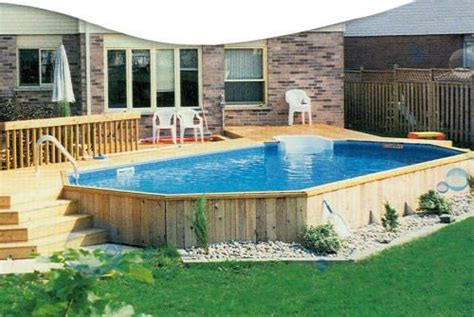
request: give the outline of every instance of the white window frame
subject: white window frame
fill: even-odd
[[[52,89],[53,87],[53,82],[51,83],[42,83],[42,75],[41,66],[42,68],[41,59],[41,52],[44,51],[56,51],[58,47],[47,47],[43,46],[41,47],[18,47],[17,50],[16,67],[17,65],[17,88],[23,90],[33,89],[38,88]],[[21,73],[20,66],[20,50],[38,50],[39,66],[39,84],[29,85],[22,85],[20,82]],[[54,82],[54,77],[53,80]]]
[[[249,49],[258,49],[262,50],[262,55],[263,79],[255,79],[251,80],[243,79],[230,80],[226,79],[224,84],[227,82],[263,82],[263,99],[264,99],[262,103],[248,103],[226,102],[226,108],[260,108],[267,107],[267,103],[268,99],[267,94],[268,81],[267,62],[268,62],[267,55],[267,46],[262,44],[258,45],[226,45],[224,48],[224,55],[226,50]],[[224,72],[226,71],[224,68]]]
[[[463,66],[464,68],[468,68],[467,64],[468,60],[467,53],[467,49],[468,43],[473,46],[474,46],[474,39],[466,39],[465,41],[464,39],[463,56]],[[474,66],[469,67],[472,68],[474,68]]]
[[[198,56],[198,105],[195,107],[202,107],[203,100],[202,79],[202,48],[195,46],[182,46],[178,47],[164,46],[158,46],[154,47],[137,45],[138,46],[108,46],[104,48],[104,104],[105,112],[124,112],[131,111],[140,112],[144,114],[150,114],[160,109],[174,109],[178,111],[182,108],[191,108],[189,107],[181,107],[181,89],[180,85],[181,81],[180,74],[180,49],[196,49]],[[108,97],[108,65],[107,56],[109,50],[126,50],[126,76],[127,104],[125,108],[109,108]],[[157,107],[156,102],[156,50],[174,50],[174,72],[175,104],[174,108],[170,107]],[[146,108],[133,108],[132,69],[132,50],[148,50],[150,53],[150,90],[151,106]]]

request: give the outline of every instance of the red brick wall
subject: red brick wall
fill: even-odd
[[[38,89],[38,87],[26,88],[18,89],[17,84],[18,71],[17,68],[17,55],[16,36],[12,35],[0,36],[0,101],[14,96],[20,101],[38,105],[38,107],[48,105],[52,106],[51,97],[52,99],[52,89]],[[63,35],[63,41],[69,61],[72,80],[76,103],[71,105],[73,113],[81,113],[82,96],[80,72],[80,61],[81,59],[79,49],[80,47],[78,35]]]
[[[312,101],[312,110],[313,122],[340,126],[344,126],[343,95],[343,33],[326,33],[304,32],[302,33],[269,39],[267,43],[268,63],[268,109],[248,110],[226,110],[226,124],[231,125],[256,124],[265,124],[274,125],[288,123],[288,106],[285,100],[285,91],[296,88],[305,90]],[[301,122],[297,119],[295,123]]]
[[[286,124],[288,119],[288,106],[284,100],[285,91],[295,88],[305,89],[312,100],[314,122],[343,126],[343,37],[341,32],[327,33],[306,32],[298,34],[290,35],[267,40],[268,68],[267,88],[268,94],[268,103],[265,109],[226,110],[226,124],[232,125],[253,124]],[[224,95],[224,78],[225,74],[224,55],[224,46],[202,46],[202,84],[203,100],[208,125],[211,131],[221,132],[222,114],[219,105],[220,96]],[[78,110],[86,111],[85,56],[85,41],[84,34],[64,36],[63,40],[66,47],[71,68]],[[90,34],[91,65],[91,90],[92,114],[104,113],[104,53],[103,36],[99,34]],[[14,36],[2,36],[0,40],[0,95],[14,94],[16,86],[16,40]],[[41,92],[21,92],[22,96],[35,103],[50,102],[51,91]],[[151,116],[145,116],[142,120],[142,128],[146,135],[150,134]]]
[[[222,128],[222,112],[219,106],[220,96],[224,95],[224,79],[225,75],[224,54],[224,46],[203,46],[202,51],[202,77],[203,101],[207,122],[210,130],[221,132]]]
[[[399,67],[412,68],[447,68],[462,67],[463,63],[462,52],[464,35],[430,35],[428,36],[391,36],[369,37],[345,37],[345,67],[351,69],[357,69],[361,67],[368,69],[390,69],[397,63]]]
[[[90,71],[91,83],[91,112],[94,114],[98,114],[103,113],[105,108],[104,91],[104,57],[103,38],[102,34],[90,34],[90,55],[91,59],[90,63],[91,73]]]
[[[16,36],[4,35],[0,37],[0,98],[8,98],[14,95],[14,89],[16,86],[17,81],[16,72]]]

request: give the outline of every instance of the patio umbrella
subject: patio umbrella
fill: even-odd
[[[69,103],[75,102],[74,94],[72,84],[71,76],[69,67],[68,60],[65,49],[63,44],[57,49],[55,56],[54,77],[52,102],[58,102],[62,111],[60,109],[61,115],[69,115]]]

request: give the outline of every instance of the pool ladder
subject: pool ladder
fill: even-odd
[[[45,142],[52,142],[65,156],[71,163],[73,165],[74,173],[74,177],[76,182],[78,181],[79,177],[78,167],[77,162],[73,157],[67,150],[59,141],[58,139],[53,136],[49,135],[43,135],[37,140],[36,145],[36,161],[35,159],[36,174],[39,175],[39,166],[41,150],[41,145]]]

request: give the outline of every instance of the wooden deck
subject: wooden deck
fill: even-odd
[[[368,134],[337,127],[321,124],[314,124],[312,125],[275,126],[228,126],[225,130],[225,135],[231,137],[242,137],[257,141],[263,141],[270,140],[273,136],[280,135],[317,135],[332,139],[350,139],[373,140],[380,139],[382,138]]]
[[[335,140],[344,140],[348,139],[353,140],[384,141],[391,142],[420,143],[431,144],[450,147],[452,146],[452,142],[448,140],[444,141],[401,138],[394,138],[382,137],[356,131],[333,126],[321,124],[314,124],[312,125],[275,126],[228,126],[225,130],[225,135],[231,138],[244,138],[260,142],[271,140],[274,136],[281,135],[316,135]]]

